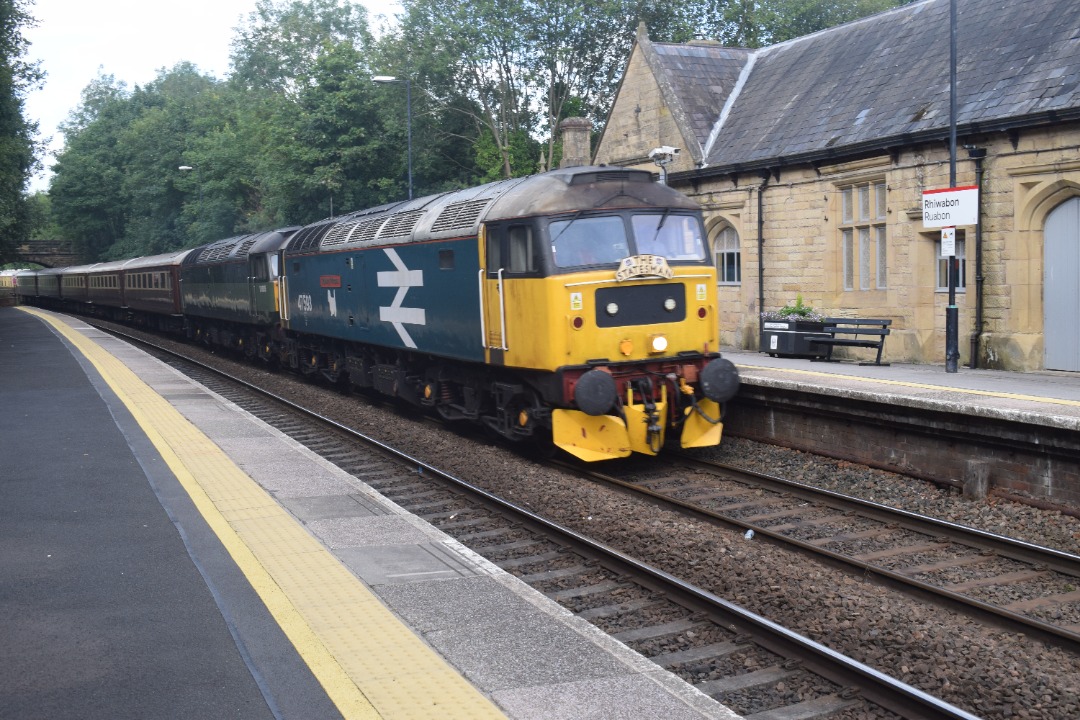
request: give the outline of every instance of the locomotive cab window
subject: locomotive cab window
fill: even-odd
[[[487,271],[493,277],[502,268],[501,251],[501,240],[500,233],[490,229],[486,235]]]
[[[268,282],[270,278],[266,255],[256,255],[250,257],[251,280],[255,282]]]
[[[532,229],[529,225],[513,225],[508,228],[507,235],[509,272],[517,274],[530,274],[538,272],[542,266],[539,254],[539,245],[534,240]]]
[[[542,273],[544,265],[541,245],[537,240],[532,224],[517,223],[504,226],[489,226],[487,230],[487,271],[489,276],[494,277],[501,268],[505,274],[521,277],[538,276]]]
[[[694,216],[665,213],[661,214],[635,214],[632,219],[635,242],[638,254],[660,255],[671,261],[702,261],[706,259],[706,252],[698,219]]]
[[[628,243],[623,218],[617,216],[597,217],[582,217],[574,216],[564,220],[559,220],[549,223],[548,228],[552,252],[557,267],[564,268],[618,263],[628,255]]]
[[[623,258],[633,255],[649,254],[662,256],[670,262],[703,263],[709,259],[700,219],[696,214],[653,211],[628,213],[617,216],[575,216],[550,222],[547,228],[555,267],[562,268],[618,264]]]

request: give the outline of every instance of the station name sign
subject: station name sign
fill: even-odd
[[[967,186],[924,191],[922,199],[923,223],[925,228],[935,228],[974,225],[978,224],[978,186]]]

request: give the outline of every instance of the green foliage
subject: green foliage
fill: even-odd
[[[363,6],[352,2],[335,0],[258,0],[255,11],[249,14],[247,23],[239,28],[232,44],[233,80],[246,89],[260,88],[295,96],[314,76],[314,66],[320,61],[322,49],[348,43],[360,48],[370,46],[371,40],[367,25],[367,13]]]
[[[779,43],[909,3],[913,0],[704,0],[690,5],[687,23],[697,28],[697,32],[717,39],[727,46],[754,48]]]
[[[63,239],[63,234],[53,215],[51,200],[50,196],[44,192],[37,192],[27,197],[26,201],[31,227],[30,240],[51,241]]]
[[[31,232],[30,214],[24,196],[26,184],[35,165],[38,149],[35,139],[38,125],[24,117],[24,97],[26,92],[40,83],[44,75],[36,63],[28,63],[23,60],[28,44],[22,33],[24,28],[30,27],[36,23],[26,10],[28,3],[21,0],[0,0],[0,263],[11,258],[17,245],[26,240]]]
[[[681,42],[704,33],[730,44],[761,45],[899,4],[893,0],[603,0],[583,4],[562,0],[402,0],[401,24],[376,39],[369,33],[365,8],[352,0],[259,0],[237,32],[231,48],[234,71],[226,81],[204,75],[187,62],[163,71],[149,84],[131,89],[111,76],[99,77],[84,90],[81,103],[62,127],[66,143],[56,162],[48,203],[33,202],[37,232],[69,238],[88,260],[165,252],[238,234],[302,223],[406,198],[410,132],[415,197],[555,167],[561,153],[556,125],[568,116],[587,116],[598,127],[608,113],[640,21],[646,21],[652,40]],[[27,236],[31,221],[20,194],[33,156],[32,125],[15,123],[0,133],[0,259],[10,238]],[[3,99],[5,74],[0,71],[0,125],[17,116],[22,104],[17,91],[33,81],[35,68],[19,64],[18,24],[27,22],[18,0],[0,0],[0,27],[7,61],[16,63],[13,99]],[[393,75],[410,83],[374,84],[372,75]]]
[[[518,177],[536,173],[541,151],[541,144],[529,136],[526,131],[513,131],[507,141],[507,156],[512,167],[513,176]],[[491,133],[486,130],[478,139],[475,146],[478,167],[482,173],[480,180],[484,182],[493,182],[504,178],[504,155],[502,149],[498,147]]]
[[[126,203],[122,194],[124,168],[119,147],[122,132],[137,114],[125,86],[109,75],[98,78],[83,91],[83,102],[67,124],[60,126],[66,138],[65,147],[53,167],[53,177],[50,189],[54,218],[65,234],[74,240],[77,253],[91,260],[103,257],[108,248],[123,237],[126,215]]]

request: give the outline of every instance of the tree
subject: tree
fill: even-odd
[[[127,206],[122,191],[124,169],[121,154],[117,151],[121,134],[134,117],[126,86],[108,75],[100,76],[83,90],[81,104],[60,128],[65,137],[65,146],[54,164],[50,193],[55,219],[66,235],[73,239],[77,253],[90,260],[98,259],[112,244],[123,238]]]
[[[528,57],[528,80],[534,87],[532,100],[542,111],[544,119],[538,130],[547,137],[545,166],[554,166],[558,122],[574,113],[598,120],[606,116],[614,95],[639,22],[646,22],[655,38],[684,39],[689,35],[689,27],[682,16],[683,3],[676,0],[604,0],[586,5],[572,0],[533,0],[527,4],[528,14],[525,19],[525,40],[530,50]]]
[[[432,67],[449,70],[445,97],[458,96],[466,98],[473,108],[462,110],[470,113],[477,126],[475,138],[487,133],[494,148],[500,176],[511,177],[522,168],[513,168],[511,160],[511,142],[515,134],[522,131],[529,133],[535,128],[534,115],[529,106],[528,69],[530,52],[525,28],[526,0],[475,0],[466,4],[453,0],[404,0],[405,17],[402,34],[408,46],[409,57],[417,57],[420,68]]]
[[[304,80],[310,81],[319,58],[325,48],[348,42],[361,51],[372,43],[367,24],[367,11],[363,6],[344,0],[258,0],[255,11],[249,14],[246,25],[239,28],[232,45],[233,80],[246,88],[261,88],[295,97],[301,92]]]
[[[701,34],[719,39],[724,45],[740,47],[755,48],[778,43],[851,21],[905,4],[913,0],[700,0],[691,4],[690,21]]]
[[[475,0],[466,4],[451,0],[403,0],[404,16],[400,39],[410,66],[420,75],[446,67],[441,90],[443,98],[464,98],[462,111],[470,113],[476,125],[474,136],[481,170],[488,176],[510,177],[536,171],[541,140],[545,145],[543,165],[550,166],[556,161],[557,125],[571,107],[596,119],[605,117],[634,37],[635,25],[643,20],[670,39],[685,39],[690,36],[694,14],[685,12],[680,0],[605,0],[584,4],[567,0]],[[524,142],[532,142],[534,149],[523,153]]]
[[[0,263],[10,260],[16,246],[30,235],[31,227],[30,216],[25,197],[26,184],[35,165],[39,148],[36,143],[37,124],[24,117],[24,99],[26,92],[40,84],[45,76],[37,63],[28,63],[23,60],[28,44],[22,33],[24,28],[31,27],[36,23],[25,9],[30,3],[25,0],[0,0]]]

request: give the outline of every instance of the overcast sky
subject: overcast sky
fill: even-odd
[[[36,0],[28,9],[39,25],[24,32],[31,44],[26,59],[40,60],[47,75],[44,88],[27,96],[26,117],[38,121],[41,138],[53,137],[48,149],[52,154],[62,147],[57,127],[79,103],[81,92],[101,71],[132,87],[152,81],[160,68],[170,68],[180,61],[191,61],[202,71],[220,78],[228,74],[230,45],[234,29],[255,8],[256,0]],[[376,15],[391,16],[401,8],[395,0],[360,0],[369,10],[369,21],[373,30],[379,25]],[[47,180],[45,174],[31,181],[30,191],[47,189]],[[51,154],[43,159],[46,167],[52,164]]]

